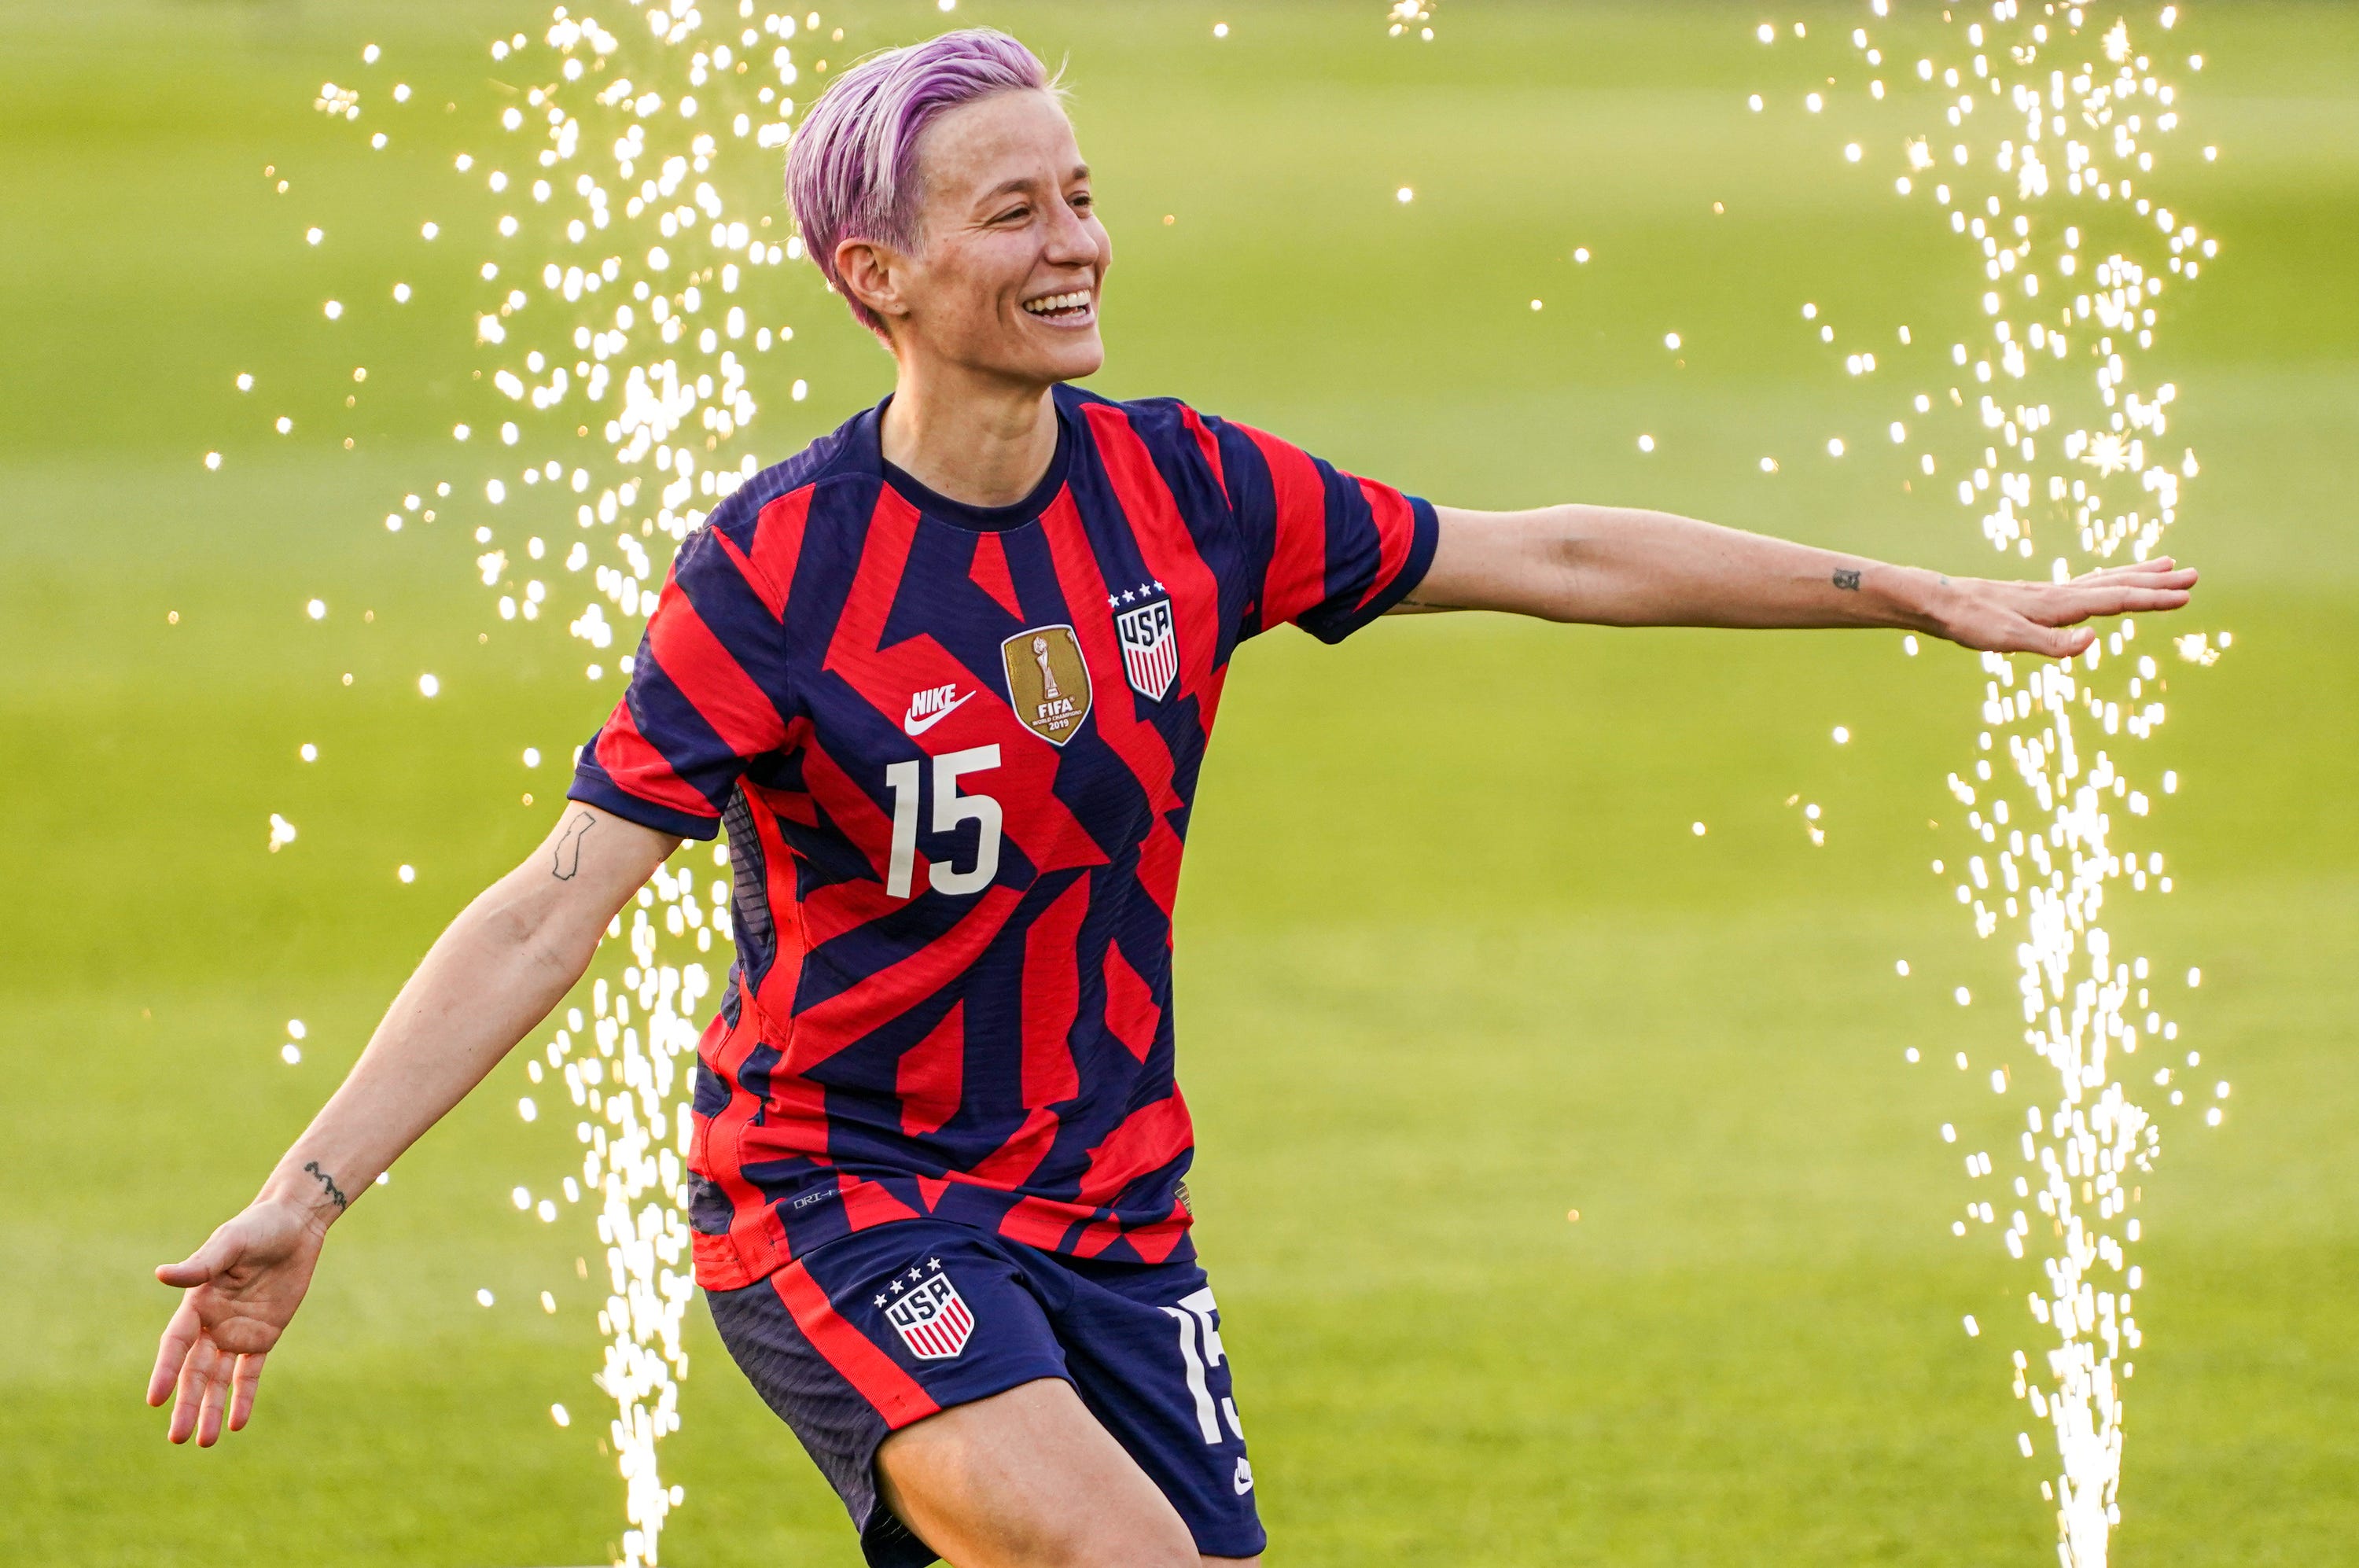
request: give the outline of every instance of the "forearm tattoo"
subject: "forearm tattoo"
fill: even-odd
[[[303,1170],[321,1182],[327,1195],[340,1211],[348,1207],[349,1201],[345,1193],[342,1192],[332,1177],[322,1170],[319,1162],[315,1160],[308,1162]]]
[[[557,880],[572,880],[578,873],[582,839],[594,825],[595,819],[587,811],[578,812],[553,850],[552,875]]]
[[[1860,588],[1862,574],[1859,570],[1839,569],[1832,573],[1832,583],[1838,590],[1857,592]]]

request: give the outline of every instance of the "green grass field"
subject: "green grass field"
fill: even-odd
[[[1981,678],[1973,657],[1882,637],[1603,632],[1451,616],[1386,625],[1334,651],[1289,632],[1242,654],[1201,800],[1180,921],[1184,1079],[1201,1132],[1195,1189],[1278,1564],[2041,1564],[2054,1551],[2006,1356],[2043,1345],[1995,1233],[1949,1234],[1967,1186],[1940,1122],[2005,1136],[1981,1069],[2023,1055],[2008,1010],[1950,997],[2008,996],[2012,955],[1979,942],[1927,864],[1963,842],[1940,780],[1970,757]],[[600,1561],[620,1531],[620,1489],[603,1454],[587,1215],[532,1223],[505,1195],[570,1166],[569,1128],[517,1122],[511,1063],[341,1229],[248,1431],[212,1453],[170,1450],[138,1393],[170,1299],[147,1274],[236,1208],[332,1083],[434,931],[542,832],[559,779],[517,764],[527,744],[563,757],[612,702],[564,642],[495,621],[458,529],[383,532],[381,496],[446,463],[453,344],[387,339],[354,454],[277,441],[230,375],[326,365],[316,299],[414,266],[420,289],[457,289],[467,253],[305,252],[303,223],[356,232],[442,197],[387,183],[309,100],[374,39],[408,79],[483,103],[483,38],[533,18],[526,5],[90,3],[0,14],[0,804],[12,890],[0,914],[0,1560],[16,1563],[513,1565]],[[1972,274],[1930,214],[1833,150],[1866,118],[1853,71],[1827,117],[1745,113],[1747,91],[1799,95],[1823,54],[1759,49],[1746,7],[1445,0],[1434,46],[1387,41],[1379,4],[966,4],[957,17],[1010,25],[1070,70],[1117,249],[1103,390],[1177,393],[1450,503],[1637,502],[1952,569],[1989,569],[1966,513],[1914,494],[1880,431],[1916,371],[1851,380],[1796,313],[1963,327]],[[2147,1201],[2119,1562],[2134,1568],[2359,1563],[2359,618],[2351,495],[2359,440],[2359,8],[2198,4],[2175,38],[2207,55],[2164,194],[2225,243],[2201,286],[2169,296],[2158,365],[2182,386],[2177,426],[2206,462],[2173,547],[2209,573],[2189,626],[2235,631],[2234,652],[2208,672],[2173,662],[2173,719],[2131,766],[2186,780],[2152,822],[2179,890],[2115,906],[2127,946],[2205,983],[2164,996],[2234,1099],[2221,1130],[2174,1116]],[[857,1563],[833,1496],[730,1366],[700,1311],[669,1472],[688,1488],[664,1557],[692,1568]],[[882,393],[889,368],[801,270],[777,283],[809,402],[765,391],[774,457]],[[847,8],[842,57],[931,29],[934,6],[897,0]],[[1825,804],[1828,844],[1806,843],[1790,795]],[[289,1017],[311,1026],[299,1068],[276,1055]],[[1823,37],[1864,6],[1804,10]],[[303,836],[266,855],[270,811]]]

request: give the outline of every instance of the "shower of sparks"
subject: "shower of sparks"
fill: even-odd
[[[2003,1],[1944,12],[1941,43],[1922,58],[1890,60],[1864,27],[1849,34],[1874,114],[1918,116],[1882,143],[1901,197],[1930,200],[1947,228],[1980,253],[1973,306],[1987,337],[1952,343],[1925,372],[1954,384],[1917,394],[1889,429],[1893,443],[1923,442],[1915,476],[1960,470],[1955,494],[1995,551],[2032,561],[2035,528],[2065,536],[2049,565],[2052,577],[2157,554],[2198,463],[2165,441],[2177,387],[2138,388],[2136,358],[2153,346],[2166,283],[2196,278],[2217,245],[2147,190],[2159,143],[2180,128],[2177,90],[2124,19],[2092,24],[2080,5]],[[2049,1071],[2028,1075],[2019,1151],[2027,1173],[2001,1179],[1988,1150],[1964,1156],[1968,1180],[2009,1185],[2019,1202],[1999,1235],[2012,1258],[2038,1253],[2046,1284],[2027,1299],[2052,1347],[2013,1356],[2013,1391],[2050,1431],[2055,1477],[2040,1489],[2056,1506],[2062,1568],[2103,1568],[2119,1514],[2124,1389],[2140,1338],[2133,1301],[2144,1278],[2128,1256],[2140,1225],[2125,1215],[2159,1149],[2159,1127],[2126,1083],[2135,1067],[2176,1107],[2190,1092],[2172,1084],[2201,1058],[2136,1063],[2181,1052],[2161,979],[2147,958],[2124,955],[2101,920],[2109,895],[2172,889],[2162,854],[2125,844],[2151,806],[2114,753],[2163,724],[2164,670],[2126,617],[2071,665],[1984,654],[1984,727],[1972,768],[1947,779],[1973,836],[1954,891],[1981,937],[2015,936],[2025,1042]],[[1939,455],[1926,438],[1939,417],[1973,419],[1974,433]],[[2182,660],[2207,665],[2232,639],[2195,632],[2176,639]],[[2000,1225],[1997,1203],[1975,1200],[1951,1231]],[[2207,1124],[2220,1125],[2227,1083],[2205,1092]],[[1854,352],[1843,363],[1852,376],[1875,374],[1874,354]],[[2158,38],[2178,22],[2178,6],[2154,16]],[[1988,1072],[1993,1093],[2009,1093],[2006,1068]],[[2042,1446],[2026,1431],[2015,1445],[2028,1459]],[[1763,24],[1760,42],[1782,43],[1784,31]]]
[[[1423,41],[1431,42],[1436,36],[1431,22],[1433,6],[1430,0],[1399,0],[1389,8],[1389,36],[1401,37],[1413,33]]]
[[[516,31],[488,44],[502,81],[479,141],[460,148],[368,45],[357,85],[323,84],[314,105],[389,156],[423,158],[490,192],[495,214],[481,235],[477,304],[448,325],[451,355],[480,365],[452,432],[458,466],[379,503],[386,529],[438,522],[470,533],[489,611],[502,622],[544,622],[586,645],[585,678],[629,677],[634,648],[678,543],[758,466],[745,441],[758,411],[745,357],[786,348],[792,329],[764,318],[763,270],[800,259],[800,244],[770,220],[799,75],[789,41],[820,27],[820,15],[772,11],[749,0],[669,9],[640,0],[614,0],[613,26],[559,5],[535,32]],[[705,957],[730,937],[728,883],[698,884],[699,844],[658,873],[607,930],[626,950],[618,983],[602,976],[537,1054],[523,1053],[519,1117],[532,1123],[559,1082],[579,1113],[580,1173],[559,1183],[564,1205],[589,1204],[604,1253],[603,1362],[595,1380],[616,1408],[606,1432],[625,1487],[622,1563],[656,1564],[662,1525],[684,1492],[662,1481],[656,1445],[679,1425],[676,1385],[688,1370],[680,1331],[692,1292],[685,1155],[691,1127],[687,1089],[700,1010],[715,985]],[[409,285],[392,278],[361,297],[307,307],[331,332],[372,311],[414,311]],[[520,1217],[554,1225],[560,1203],[516,1189]],[[411,215],[420,245],[461,242],[462,226]],[[293,844],[295,826],[272,815],[268,848]],[[335,241],[314,225],[301,232],[307,248]],[[440,682],[427,673],[417,690],[432,698]],[[549,1407],[557,1426],[571,1422],[562,1403]],[[433,329],[403,315],[409,334]]]

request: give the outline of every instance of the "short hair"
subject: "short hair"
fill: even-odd
[[[919,245],[918,148],[925,130],[949,111],[1006,91],[1041,91],[1062,96],[1057,80],[1022,42],[995,28],[952,30],[923,42],[879,53],[845,71],[811,105],[790,145],[786,166],[786,195],[810,257],[863,324],[881,338],[886,335],[884,320],[844,289],[835,260],[835,248],[846,238],[871,239],[909,252]]]

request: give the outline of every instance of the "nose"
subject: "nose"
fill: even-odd
[[[1044,258],[1058,266],[1094,266],[1099,257],[1100,248],[1096,236],[1089,224],[1069,201],[1057,201],[1049,223],[1044,252]]]

